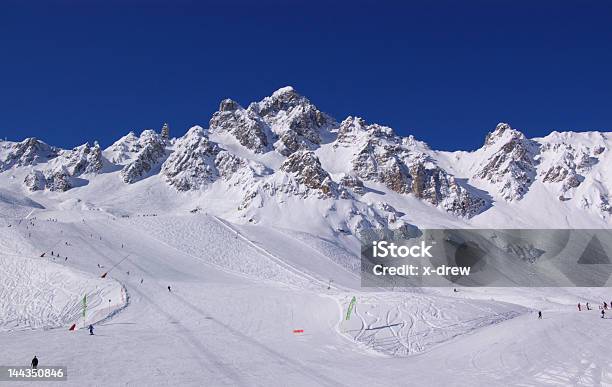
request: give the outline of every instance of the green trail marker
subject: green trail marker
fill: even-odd
[[[349,320],[351,316],[352,311],[356,303],[356,298],[354,295],[348,307],[345,320]]]

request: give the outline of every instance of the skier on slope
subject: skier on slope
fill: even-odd
[[[605,310],[602,309],[601,312],[601,317],[602,319],[605,318]]]
[[[171,292],[171,287],[169,286],[167,287],[169,292]]]
[[[540,310],[538,313],[538,319],[542,319],[542,313]]]
[[[587,310],[590,310],[590,307],[588,301],[586,304]]]
[[[94,335],[93,330],[94,332],[94,328],[92,324],[90,324],[88,328],[89,328],[90,335]]]
[[[579,302],[577,306],[578,307],[578,311],[581,311],[581,305]]]
[[[37,369],[38,361],[37,356],[35,355],[31,362],[31,366],[33,369]]]

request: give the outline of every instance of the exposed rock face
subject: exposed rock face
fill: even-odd
[[[292,174],[297,182],[312,190],[318,190],[323,194],[327,196],[331,196],[335,194],[336,189],[336,185],[332,180],[329,174],[323,169],[319,160],[312,151],[300,151],[294,153],[285,160],[279,170]]]
[[[62,167],[54,171],[48,172],[45,176],[45,183],[48,190],[59,192],[64,192],[72,188],[72,185],[70,181],[70,176],[66,169]]]
[[[470,217],[479,213],[486,204],[485,200],[479,197],[469,194],[467,189],[458,184],[454,176],[448,174],[443,170],[436,166],[428,166],[427,163],[416,163],[411,166],[410,172],[412,179],[412,192],[418,198],[444,209],[449,212],[459,216],[465,216]]]
[[[57,156],[58,152],[58,149],[54,148],[35,138],[28,138],[23,141],[16,143],[11,143],[6,145],[8,151],[3,160],[0,160],[0,171],[4,171],[13,167],[18,167],[35,165],[42,162],[45,162]]]
[[[377,145],[381,143],[380,140],[383,139],[393,144],[399,144],[399,139],[395,134],[392,128],[376,124],[367,124],[363,118],[350,116],[340,123],[337,134],[337,138],[334,147],[343,146],[349,146],[358,142],[365,138],[371,140]]]
[[[561,198],[566,199],[565,194],[572,189],[578,187],[584,180],[586,175],[590,170],[592,166],[598,162],[597,156],[601,153],[599,148],[593,149],[586,147],[581,149],[577,149],[570,144],[558,143],[552,144],[548,143],[541,146],[541,153],[545,159],[553,159],[552,163],[546,171],[542,173],[542,181],[546,183],[562,183],[560,189]]]
[[[139,139],[137,147],[139,150],[134,160],[125,165],[121,172],[121,177],[124,182],[130,184],[139,180],[152,170],[155,165],[159,163],[160,159],[165,156],[165,142],[161,137],[161,136],[152,130],[144,130]]]
[[[522,133],[511,128],[508,124],[500,123],[495,130],[487,135],[483,150],[489,154],[487,162],[475,173],[477,177],[495,185],[502,198],[509,202],[519,200],[524,196],[535,179],[536,164],[535,157],[538,152],[537,144],[525,137]]]
[[[61,150],[56,152],[57,156],[48,162],[47,167],[42,170],[32,170],[25,178],[23,183],[26,189],[30,191],[34,191],[46,189],[53,191],[63,192],[73,188],[72,178],[85,174],[94,174],[99,172],[103,165],[102,151],[96,142],[93,147],[85,144],[68,151]]]
[[[107,158],[111,163],[116,164],[123,164],[133,158],[140,151],[142,147],[139,141],[139,137],[133,132],[129,132],[127,135],[118,140],[112,145],[107,149],[104,152]]]
[[[384,202],[377,202],[365,207],[359,206],[355,204],[352,205],[347,216],[346,228],[354,235],[363,241],[374,240],[379,238],[372,239],[373,233],[384,230],[392,230],[396,236],[406,235],[405,231],[408,224],[401,219],[405,214],[396,210],[394,207]],[[384,236],[379,237],[384,239]]]
[[[65,154],[62,154],[61,163],[66,167],[67,173],[71,176],[76,176],[87,173],[98,173],[102,168],[103,164],[102,157],[102,153],[98,143],[96,142],[93,147],[89,146],[87,143],[81,146],[75,148],[71,151]]]
[[[219,174],[222,178],[226,180],[230,180],[237,172],[244,168],[248,165],[247,161],[226,151],[221,151],[217,156],[215,160],[215,164],[218,168]]]
[[[364,185],[362,181],[357,177],[349,174],[345,174],[340,180],[339,185],[340,183],[340,189],[344,191],[348,190],[354,193],[359,195],[363,195],[365,191]]]
[[[161,136],[164,141],[169,141],[170,137],[170,129],[168,124],[166,123],[164,123],[161,130]]]
[[[210,131],[197,126],[178,139],[170,139],[169,127],[165,124],[160,135],[148,129],[140,137],[130,133],[102,152],[98,144],[85,144],[68,151],[54,148],[32,138],[18,143],[0,141],[0,177],[23,178],[23,186],[29,191],[48,190],[60,192],[78,186],[98,173],[117,173],[124,182],[133,183],[160,170],[160,178],[178,191],[204,190],[211,186],[211,196],[227,190],[227,200],[234,200],[239,216],[252,217],[280,214],[285,208],[290,211],[307,202],[337,232],[355,233],[373,227],[402,227],[402,212],[376,200],[386,199],[407,213],[417,199],[459,217],[472,217],[486,209],[489,200],[521,201],[530,189],[535,192],[515,208],[521,211],[541,202],[535,193],[566,201],[560,208],[571,205],[586,209],[605,221],[612,219],[610,200],[609,151],[612,141],[609,133],[591,132],[554,132],[543,138],[529,139],[503,122],[487,135],[483,147],[473,152],[452,152],[436,151],[411,136],[400,137],[390,127],[368,123],[361,118],[351,116],[338,124],[292,88],[287,86],[245,109],[233,100],[224,99],[210,121]],[[499,206],[505,217],[509,206]]]
[[[177,141],[174,153],[165,161],[162,167],[161,172],[169,184],[180,191],[187,191],[201,188],[212,182],[219,175],[215,166],[215,158],[219,150],[218,146],[210,141],[204,129],[199,126],[194,126],[184,136]]]
[[[356,117],[349,117],[340,124],[337,139],[333,147],[357,147],[358,151],[352,161],[352,168],[358,177],[367,180],[379,182],[398,193],[409,193],[411,182],[408,169],[404,164],[403,159],[408,157],[407,151],[400,146],[400,139],[396,136],[391,128],[386,127],[375,124],[367,125],[363,119]]]
[[[24,185],[28,190],[32,192],[42,190],[44,190],[46,185],[46,180],[42,172],[37,170],[33,170],[24,178]]]
[[[214,132],[226,132],[232,134],[238,141],[242,145],[256,153],[263,153],[270,150],[268,141],[269,129],[266,124],[258,114],[250,110],[245,110],[236,102],[229,99],[224,99],[221,103],[218,111],[215,113],[210,121],[210,130]]]
[[[278,201],[283,202],[285,198],[294,197],[306,198],[313,197],[321,199],[330,199],[338,197],[338,186],[331,178],[328,172],[323,169],[319,160],[312,151],[298,151],[289,156],[281,165],[278,171],[270,174],[263,179],[258,181],[250,180],[241,203],[237,209],[241,211],[250,208],[261,208],[264,204],[265,198],[274,198]],[[270,171],[260,171],[260,176]]]
[[[276,91],[272,96],[264,98],[261,102],[252,103],[246,110],[234,101],[227,99],[221,102],[219,109],[213,116],[210,123],[211,131],[216,132],[224,132],[231,133],[241,144],[257,153],[263,153],[271,149],[269,144],[273,143],[273,148],[282,155],[287,156],[299,150],[313,150],[322,142],[322,134],[336,125],[334,120],[326,114],[320,111],[307,99],[299,94],[291,87],[286,87]]]
[[[365,180],[381,183],[391,190],[401,194],[412,194],[416,197],[456,215],[470,217],[480,212],[486,203],[483,199],[471,194],[456,181],[454,177],[436,165],[432,159],[423,153],[416,150],[417,146],[424,147],[413,139],[407,141],[395,135],[391,128],[374,124],[369,126],[363,119],[355,117],[349,117],[341,123],[338,132],[338,138],[334,144],[334,148],[347,147],[357,147],[357,151],[352,161],[352,168],[358,177]]]

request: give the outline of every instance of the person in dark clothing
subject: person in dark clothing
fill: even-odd
[[[34,369],[36,369],[38,364],[38,360],[36,355],[35,355],[31,362],[31,367]]]
[[[602,319],[605,318],[605,310],[602,309],[601,312],[601,317]]]
[[[91,324],[90,323],[89,328],[90,335],[94,335],[93,331],[94,329],[93,325]]]
[[[542,313],[540,310],[538,313],[538,319],[542,319]]]
[[[169,292],[171,292],[171,287],[169,286],[167,287]]]
[[[581,311],[581,305],[582,304],[578,303],[578,310]]]

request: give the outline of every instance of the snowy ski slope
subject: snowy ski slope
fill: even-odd
[[[598,310],[577,312],[575,302],[589,302],[593,305],[612,295],[605,289],[463,289],[457,294],[448,289],[414,289],[413,293],[359,289],[355,266],[348,263],[350,254],[338,246],[331,248],[328,242],[282,230],[234,225],[208,214],[174,214],[151,216],[135,213],[124,219],[102,211],[74,208],[37,208],[30,216],[35,222],[8,220],[12,226],[2,227],[2,241],[14,241],[4,247],[24,256],[3,255],[8,268],[21,275],[3,283],[1,310],[6,331],[0,333],[4,350],[0,352],[0,364],[27,364],[35,353],[44,365],[68,365],[69,379],[57,385],[264,385],[335,386],[360,384],[377,385],[557,385],[604,385],[612,383],[610,345],[601,338],[609,337],[611,319],[599,319]],[[130,304],[117,313],[120,303],[109,308],[113,316],[96,324],[96,336],[90,337],[85,330],[70,333],[67,326],[78,312],[78,301],[71,295],[97,288],[101,299],[122,297],[115,290],[124,287]],[[63,307],[20,310],[9,299],[33,300],[52,300]],[[30,258],[35,252],[52,249],[68,262]],[[358,301],[350,320],[344,320],[348,303],[354,295]],[[45,276],[53,279],[37,292],[30,292]],[[103,281],[98,276],[120,262]],[[544,311],[544,320],[538,321],[534,310]],[[293,329],[305,330],[295,335]]]

